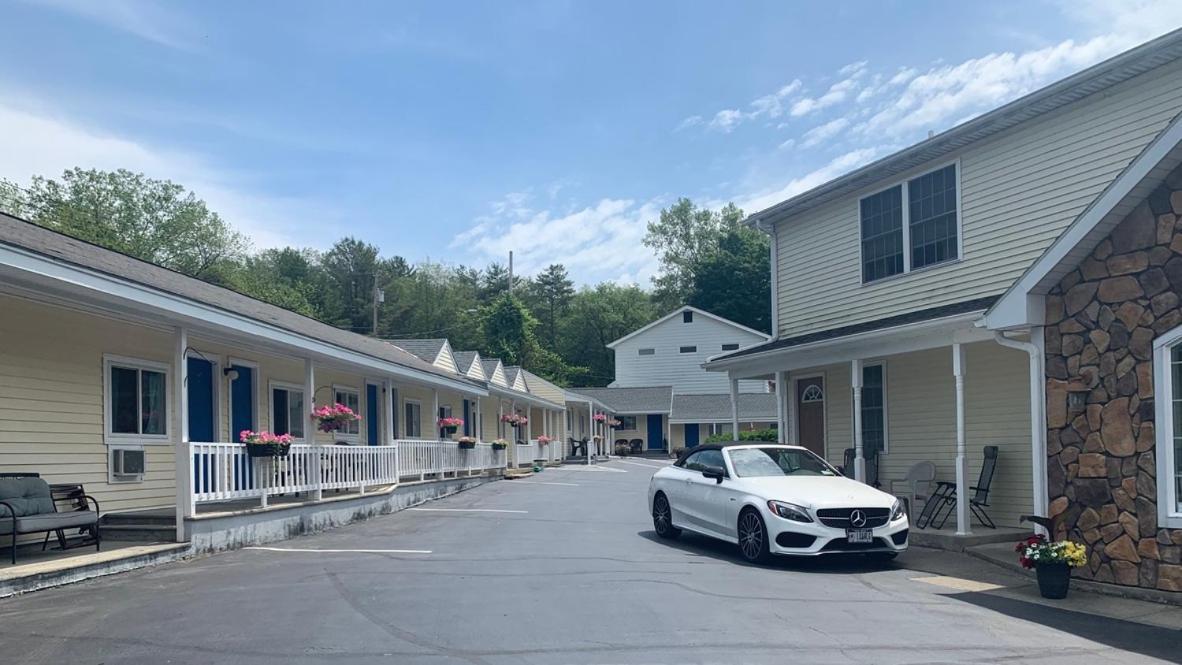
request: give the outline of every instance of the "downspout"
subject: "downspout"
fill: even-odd
[[[770,315],[771,338],[774,340],[778,338],[778,243],[778,236],[777,229],[774,223],[770,225],[770,230],[763,227],[761,221],[760,225],[771,238],[770,245]]]
[[[1033,516],[1046,517],[1049,500],[1047,483],[1044,372],[1044,359],[1041,344],[1030,341],[1016,340],[1005,335],[1003,331],[994,331],[994,339],[1001,346],[1026,352],[1029,357],[1029,379],[1031,423],[1033,492]],[[1042,340],[1042,326],[1033,326],[1030,330],[1031,340]]]

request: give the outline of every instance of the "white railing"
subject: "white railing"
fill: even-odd
[[[532,466],[535,460],[539,459],[539,446],[535,440],[528,440],[530,441],[519,442],[515,444],[515,462],[517,466]]]
[[[400,440],[389,446],[328,446],[293,444],[285,457],[251,458],[242,443],[190,443],[193,504],[255,498],[265,506],[269,496],[307,494],[313,499],[319,499],[323,490],[358,490],[363,493],[373,486],[395,485],[402,481],[414,481],[475,474],[506,467],[506,452],[493,450],[491,444],[481,443],[471,450],[461,450],[455,441]]]

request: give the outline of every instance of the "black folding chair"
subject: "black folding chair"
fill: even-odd
[[[876,488],[880,486],[879,484],[878,473],[879,468],[878,451],[874,449],[869,457],[865,459],[866,473],[866,484]],[[843,451],[843,465],[842,469],[843,475],[849,478],[855,478],[855,468],[856,450],[853,448],[848,448]]]
[[[985,446],[983,450],[984,457],[977,485],[969,487],[972,494],[969,498],[969,506],[972,513],[985,526],[992,529],[997,528],[985,509],[989,507],[989,497],[992,480],[995,474],[998,454],[998,446]],[[925,528],[929,525],[937,529],[942,529],[958,504],[957,493],[957,484],[953,482],[939,481],[931,497],[926,503],[923,510],[916,522],[916,528]]]

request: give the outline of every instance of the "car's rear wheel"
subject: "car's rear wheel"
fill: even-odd
[[[765,563],[770,557],[768,532],[762,518],[756,510],[749,508],[741,512],[738,521],[738,537],[739,551],[745,560],[752,563]]]
[[[676,539],[682,531],[672,525],[670,505],[666,497],[663,493],[657,493],[653,501],[653,508],[652,513],[654,529],[659,537],[669,539]]]

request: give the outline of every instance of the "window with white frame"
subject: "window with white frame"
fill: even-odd
[[[403,409],[405,422],[405,434],[407,438],[422,438],[421,404],[417,401],[411,400],[405,400]]]
[[[334,403],[340,404],[347,407],[359,416],[358,418],[349,422],[344,424],[337,432],[338,436],[349,437],[355,437],[359,436],[361,419],[360,398],[360,392],[354,388],[343,386],[333,386],[334,399]]]
[[[303,439],[305,435],[305,423],[311,417],[305,415],[305,406],[304,391],[292,385],[272,383],[270,387],[271,397],[271,431],[276,434],[288,434],[297,439]]]
[[[1182,326],[1158,338],[1154,346],[1154,374],[1156,431],[1158,528],[1182,528]]]
[[[169,416],[168,397],[168,366],[164,364],[134,359],[109,356],[104,361],[106,391],[104,396],[107,421],[106,433],[108,440],[167,441]]]
[[[862,279],[865,283],[957,259],[959,255],[959,226],[957,164],[950,164],[862,198],[859,202],[861,243]]]
[[[617,430],[634,431],[637,429],[636,422],[636,416],[632,415],[621,415],[616,417],[621,423]]]
[[[872,459],[875,453],[886,453],[887,447],[885,384],[885,370],[882,364],[863,365],[862,371],[863,375],[861,399],[861,425],[864,454],[867,459]]]

